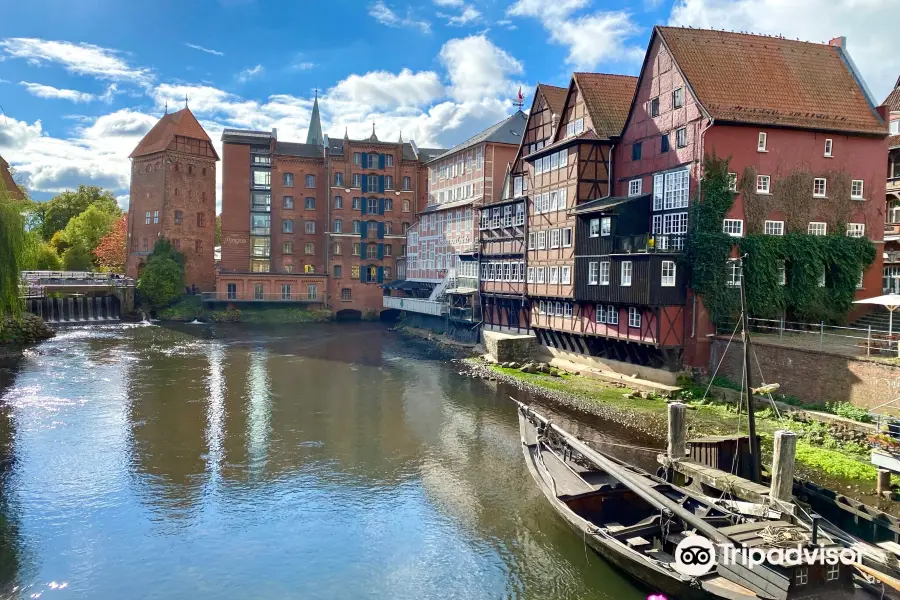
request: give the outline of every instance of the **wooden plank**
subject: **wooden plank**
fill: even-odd
[[[752,522],[744,523],[727,527],[721,529],[722,533],[731,536],[742,533],[754,531],[759,531],[769,526],[790,527],[792,524],[784,521],[765,521],[761,522]]]
[[[649,541],[644,538],[639,536],[635,536],[626,540],[626,544],[631,547],[637,549],[651,545],[650,541]]]

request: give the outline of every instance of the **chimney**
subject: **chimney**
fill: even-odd
[[[841,48],[846,51],[847,49],[847,43],[846,36],[840,36],[831,39],[828,43],[829,46],[837,47]]]
[[[274,128],[272,128],[271,136],[272,138],[277,140],[277,128],[272,127]]]
[[[557,128],[559,117],[556,113],[552,113],[551,119],[552,131],[555,132]]]

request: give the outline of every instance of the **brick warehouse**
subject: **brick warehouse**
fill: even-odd
[[[297,302],[329,307],[337,313],[344,311],[379,313],[382,309],[383,285],[397,275],[397,261],[406,251],[406,232],[428,200],[425,163],[444,151],[419,148],[411,141],[383,142],[375,134],[363,140],[331,139],[323,135],[316,98],[306,144],[278,141],[277,131],[267,132],[225,129],[223,141],[222,253],[216,288],[216,300],[231,302]]]
[[[216,164],[219,158],[208,136],[190,110],[186,107],[178,112],[164,115],[144,137],[130,155],[132,166],[128,219],[126,271],[128,276],[136,277],[159,238],[168,238],[175,249],[181,251],[185,258],[185,286],[195,286],[201,291],[213,290],[215,286],[214,257],[216,190]]]

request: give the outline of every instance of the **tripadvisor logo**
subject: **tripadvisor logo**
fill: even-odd
[[[812,564],[835,565],[839,563],[849,565],[862,561],[861,551],[847,548],[827,548],[806,546],[801,544],[793,547],[783,548],[737,548],[730,544],[721,544],[715,545],[705,537],[693,535],[685,538],[678,544],[675,554],[675,561],[672,565],[675,571],[690,577],[700,577],[710,572],[718,565],[726,566],[735,564],[744,565],[751,569],[764,563],[775,564],[783,564],[787,562],[798,562],[804,564]]]

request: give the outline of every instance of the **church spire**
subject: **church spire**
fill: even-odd
[[[316,93],[309,126],[306,143],[321,146],[323,145],[323,136],[317,94],[317,89]]]

